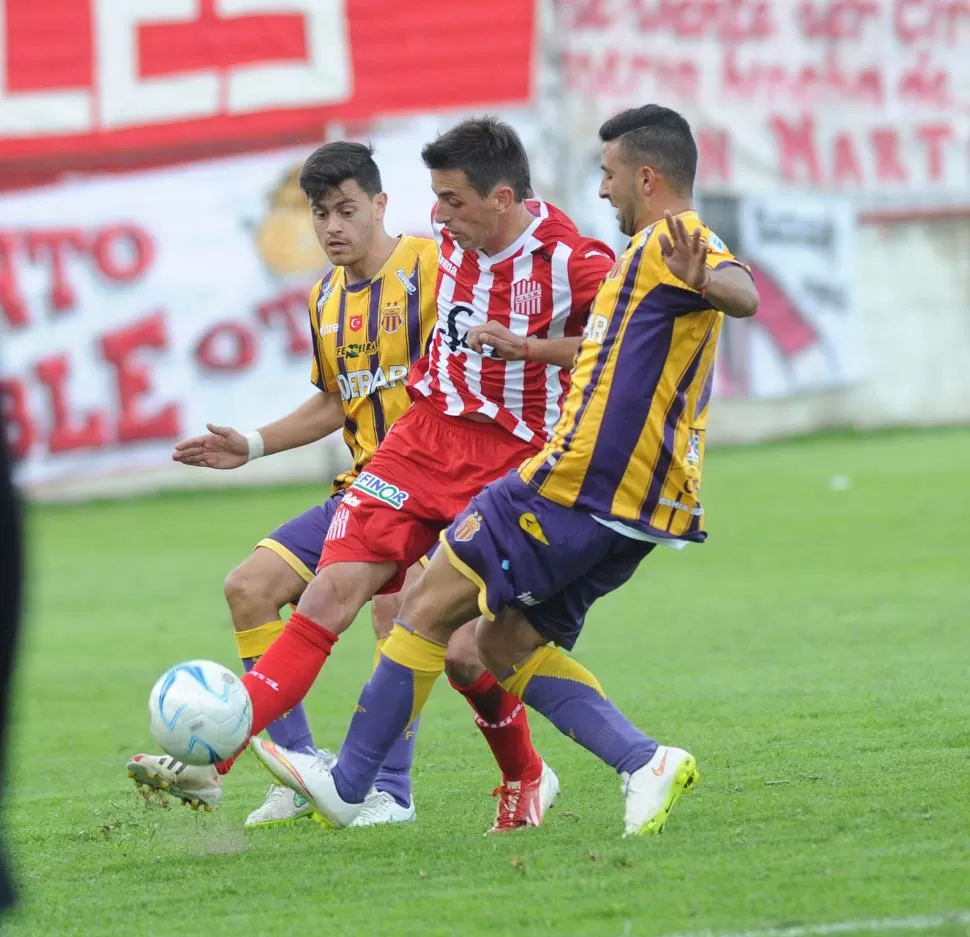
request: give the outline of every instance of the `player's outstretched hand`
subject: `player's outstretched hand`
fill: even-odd
[[[182,464],[217,469],[232,469],[247,463],[249,454],[249,445],[246,437],[231,427],[225,427],[207,424],[208,434],[181,441],[176,444],[172,456],[173,460]]]
[[[499,323],[492,321],[488,321],[484,325],[472,327],[466,337],[467,344],[475,351],[481,354],[490,354],[485,350],[485,346],[490,346],[493,356],[510,361],[524,360],[526,357],[527,343],[526,339],[513,333],[507,328]]]
[[[659,240],[662,254],[669,269],[675,276],[692,289],[700,291],[706,286],[710,275],[706,266],[708,247],[706,240],[702,239],[700,228],[689,234],[681,218],[673,216],[669,210],[664,212],[668,234],[660,233]]]

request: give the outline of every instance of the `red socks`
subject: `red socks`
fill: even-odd
[[[253,715],[251,734],[256,735],[304,699],[329,656],[338,636],[297,612],[291,616],[284,630],[257,662],[252,670],[241,678],[252,699]],[[235,758],[216,765],[219,774],[227,774]]]
[[[475,712],[475,720],[487,742],[503,775],[503,781],[516,781],[533,780],[540,776],[542,763],[540,756],[533,746],[525,706],[519,699],[504,689],[491,672],[486,671],[470,686],[461,686],[450,680],[453,687],[466,698]]]

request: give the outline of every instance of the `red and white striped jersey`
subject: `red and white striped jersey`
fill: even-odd
[[[503,360],[478,354],[464,341],[470,328],[494,319],[519,336],[554,339],[582,334],[592,300],[615,260],[611,249],[601,242],[582,236],[566,213],[538,199],[525,202],[535,219],[525,232],[504,251],[490,256],[478,251],[463,251],[440,225],[434,225],[439,242],[439,263],[437,293],[438,320],[430,342],[428,356],[416,364],[411,376],[411,392],[424,397],[448,416],[480,414],[490,418],[524,441],[543,444],[559,418],[561,401],[569,385],[569,371],[540,362]]]

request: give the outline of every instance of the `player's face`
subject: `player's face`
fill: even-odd
[[[637,229],[636,223],[641,201],[636,169],[623,158],[620,141],[610,141],[603,144],[601,168],[603,173],[598,196],[607,200],[614,206],[619,227],[622,233],[628,236],[635,234]]]
[[[333,265],[351,265],[361,260],[368,252],[383,214],[386,197],[382,194],[372,197],[362,190],[356,180],[348,180],[329,190],[311,206],[314,229],[318,240]]]
[[[484,198],[471,186],[463,170],[431,170],[432,187],[436,197],[435,216],[437,221],[445,226],[453,239],[464,250],[481,249],[493,236],[498,226],[502,203],[494,191]]]

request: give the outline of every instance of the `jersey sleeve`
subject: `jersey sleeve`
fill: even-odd
[[[739,267],[751,275],[751,269],[736,257],[732,253],[718,235],[707,227],[703,225],[704,236],[707,242],[708,250],[706,264],[709,269],[716,270],[729,265]]]
[[[438,269],[438,247],[435,241],[425,239],[419,252],[420,272],[419,281],[419,289],[422,354],[426,353],[429,341],[437,320],[437,302],[436,298]]]
[[[340,392],[334,374],[325,366],[325,357],[322,352],[321,345],[322,339],[320,334],[317,307],[318,300],[322,287],[322,280],[312,290],[309,297],[308,308],[311,343],[313,351],[313,358],[311,363],[310,382],[321,391],[333,393]]]
[[[594,299],[605,278],[615,266],[615,254],[605,243],[591,239],[584,239],[573,251],[569,259],[568,270],[572,295],[572,309],[570,315],[570,325],[578,325],[580,329],[584,326]]]

